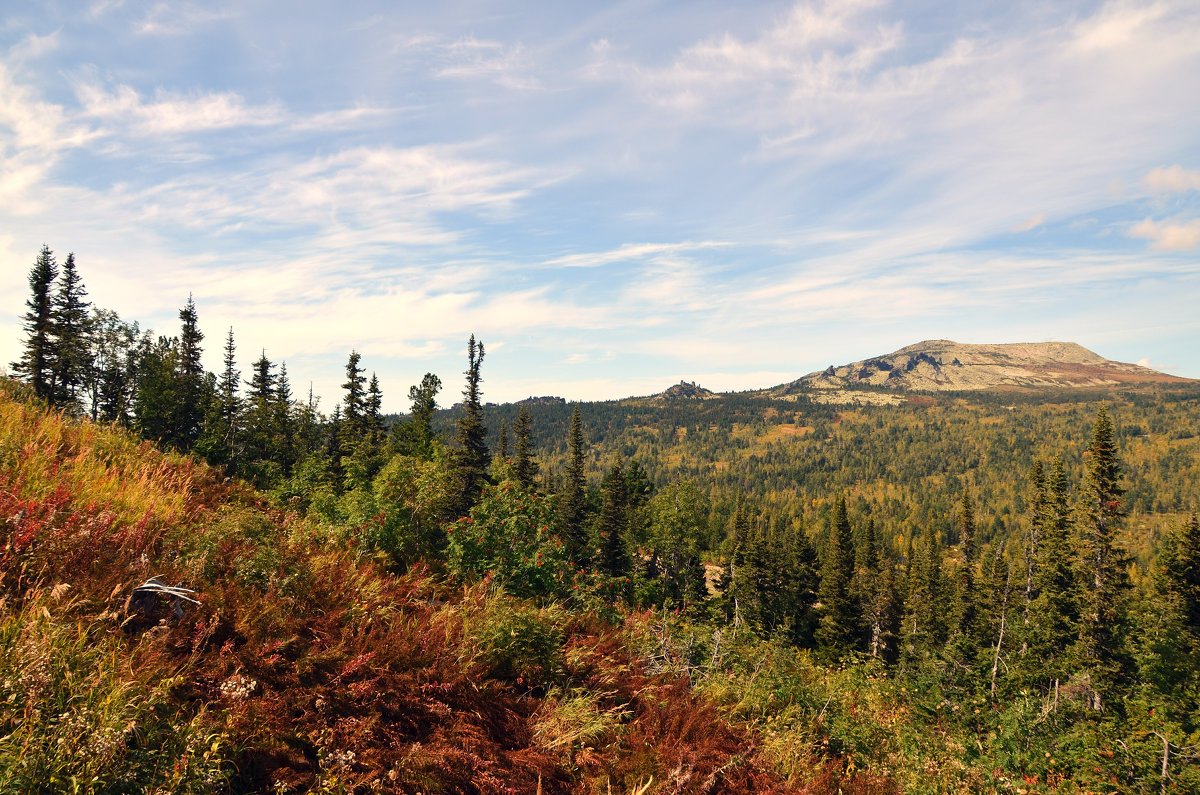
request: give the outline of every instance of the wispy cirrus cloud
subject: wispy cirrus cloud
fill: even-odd
[[[1132,236],[1149,240],[1153,249],[1164,251],[1185,251],[1200,248],[1200,219],[1174,222],[1163,222],[1146,219],[1133,226],[1129,232]]]

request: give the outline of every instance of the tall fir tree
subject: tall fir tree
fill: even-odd
[[[1025,683],[1050,691],[1057,682],[1064,682],[1070,671],[1066,655],[1076,637],[1079,618],[1079,594],[1075,563],[1071,547],[1071,493],[1070,480],[1064,464],[1059,458],[1053,462],[1049,470],[1036,465],[1033,474],[1034,497],[1031,503],[1029,523],[1037,528],[1038,543],[1032,555],[1031,575],[1021,634],[1023,652],[1019,670]]]
[[[626,541],[628,526],[628,499],[622,463],[617,461],[604,478],[601,485],[601,506],[597,521],[597,534],[600,545],[598,562],[600,570],[611,578],[627,577],[631,571],[631,563]]]
[[[383,437],[384,429],[382,406],[383,397],[377,374],[373,372],[368,384],[366,398],[364,404],[364,424],[367,436],[377,443]]]
[[[281,362],[276,384],[274,406],[274,426],[276,430],[275,458],[285,476],[290,474],[298,461],[300,455],[297,443],[297,427],[295,415],[295,408],[286,362]]]
[[[218,382],[217,390],[220,409],[220,447],[230,463],[238,456],[237,444],[240,436],[241,401],[239,395],[240,372],[236,367],[236,345],[232,325],[228,330],[223,352],[223,370]]]
[[[190,450],[202,433],[207,405],[205,390],[205,373],[202,362],[203,349],[201,345],[205,335],[199,329],[197,311],[191,294],[180,312],[181,331],[178,343],[178,354],[177,369],[178,383],[176,396],[175,425],[172,433],[173,441],[180,449]]]
[[[1102,406],[1097,413],[1085,459],[1085,475],[1076,540],[1079,567],[1077,573],[1081,579],[1079,630],[1073,654],[1077,665],[1088,675],[1091,685],[1091,707],[1098,712],[1103,708],[1104,700],[1122,686],[1128,663],[1124,634],[1129,586],[1127,557],[1117,545],[1116,536],[1124,514],[1121,466],[1118,457],[1114,425],[1106,408]]]
[[[558,497],[558,512],[559,533],[565,544],[569,557],[578,564],[587,564],[590,559],[590,543],[586,525],[587,511],[586,479],[584,465],[585,441],[579,405],[575,404],[570,421],[567,442],[567,463],[563,485]]]
[[[53,286],[58,275],[58,266],[52,251],[44,244],[30,272],[28,279],[31,293],[26,303],[27,310],[22,319],[27,336],[20,359],[12,364],[13,374],[28,382],[37,397],[49,401],[53,399],[53,377],[56,358],[55,351]]]
[[[458,494],[453,507],[459,516],[465,516],[476,502],[488,478],[490,454],[486,441],[486,429],[484,425],[480,386],[481,380],[481,364],[485,355],[484,345],[471,334],[468,344],[468,366],[463,394],[462,411],[455,428],[455,447],[452,453],[452,462],[458,485]]]
[[[81,391],[88,378],[92,357],[89,308],[91,304],[85,300],[87,294],[77,270],[73,253],[69,253],[63,264],[52,306],[54,346],[55,353],[53,365],[51,392],[54,404],[77,414],[83,411]]]
[[[861,633],[858,618],[859,611],[851,590],[854,571],[854,542],[844,497],[839,497],[835,505],[822,561],[820,590],[821,614],[816,634],[817,647],[830,659],[839,659],[856,650]]]
[[[277,378],[274,370],[275,366],[266,355],[264,350],[252,365],[250,381],[246,383],[245,433],[243,445],[245,462],[244,471],[260,485],[266,485],[269,480],[276,476],[278,470],[273,464],[275,460],[278,431],[277,424]]]
[[[517,481],[527,488],[532,488],[539,469],[538,464],[534,461],[531,440],[532,427],[528,409],[524,406],[520,406],[513,426],[513,433],[515,440],[515,446],[513,458],[513,474]]]
[[[909,553],[905,600],[900,632],[901,662],[907,667],[919,666],[942,647],[945,627],[942,614],[944,594],[942,559],[943,553],[938,534],[931,527],[922,539],[917,539]]]
[[[964,489],[956,515],[955,532],[959,554],[954,579],[947,625],[948,637],[946,652],[950,662],[960,671],[969,668],[974,661],[978,649],[976,643],[977,598],[975,577],[976,559],[975,542],[976,530],[974,505],[969,493]]]
[[[340,455],[348,456],[353,454],[366,432],[367,397],[365,371],[360,365],[362,356],[353,349],[349,355],[346,367],[346,381],[341,385],[344,392],[340,422],[336,429],[339,440]]]

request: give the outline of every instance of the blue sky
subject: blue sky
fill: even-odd
[[[389,410],[404,410],[408,386],[432,370],[446,382],[445,402],[456,400],[470,332],[486,342],[484,398],[503,402],[536,393],[595,400],[655,392],[683,378],[720,390],[764,387],[931,337],[976,342],[1072,340],[1107,356],[1200,378],[1200,6],[1194,2],[796,3],[636,2],[599,3],[25,2],[5,3],[0,30],[0,363],[16,358],[28,271],[43,241],[62,257],[73,250],[94,302],[160,331],[175,333],[177,308],[193,293],[215,371],[225,328],[234,327],[243,372],[262,348],[273,361],[286,360],[297,392],[312,384],[330,407],[350,348],[380,377]]]

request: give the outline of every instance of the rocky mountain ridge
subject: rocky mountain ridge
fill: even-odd
[[[1140,365],[1109,360],[1076,343],[1055,341],[1031,343],[977,344],[960,343],[949,340],[928,340],[901,348],[895,352],[817,371],[770,391],[794,392],[801,388],[821,390],[873,387],[902,391],[965,391],[995,389],[1097,388],[1134,384],[1187,383],[1193,380],[1163,373]]]

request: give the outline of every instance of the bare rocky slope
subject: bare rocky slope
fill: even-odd
[[[1056,342],[993,344],[968,344],[945,340],[928,340],[904,347],[892,353],[812,373],[775,389],[792,392],[798,387],[817,389],[836,389],[872,386],[899,390],[948,391],[1000,389],[1091,388],[1138,384],[1196,383],[1190,379],[1171,375],[1138,365],[1108,360],[1076,343]]]

